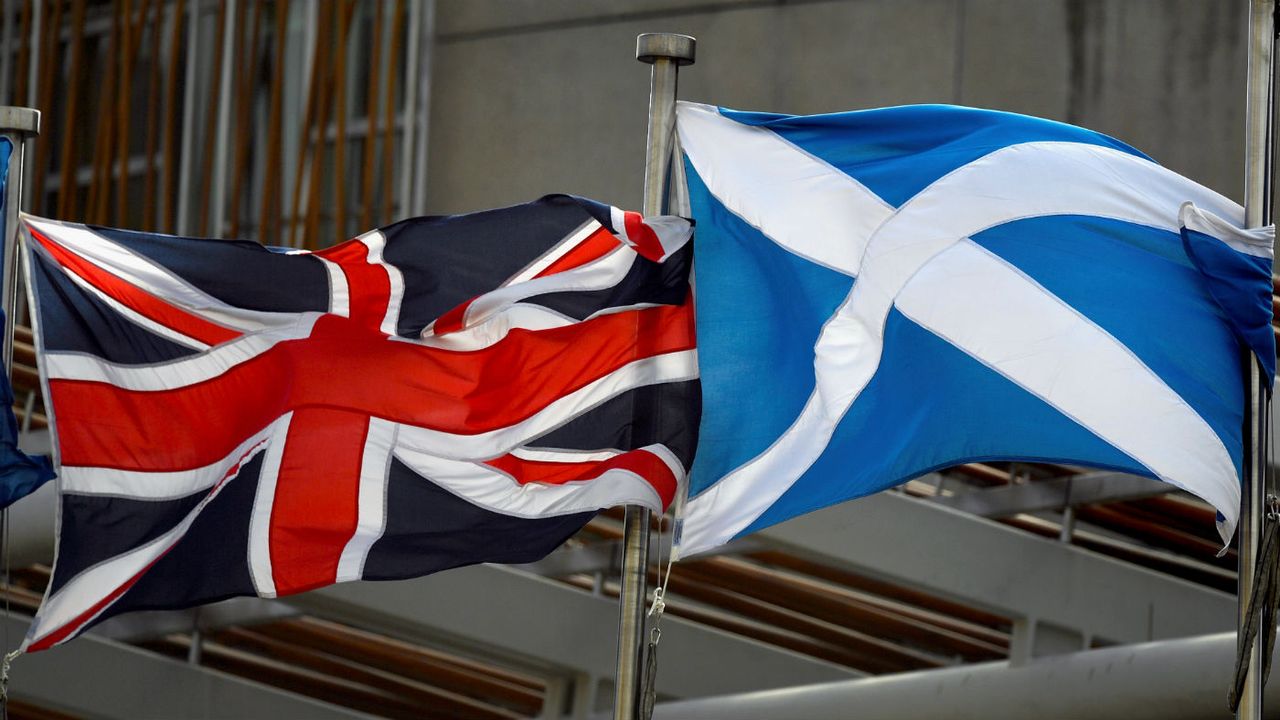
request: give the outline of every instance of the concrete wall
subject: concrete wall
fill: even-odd
[[[1248,3],[1243,0],[652,0],[438,0],[429,154],[428,202],[431,212],[458,212],[524,201],[549,192],[574,192],[628,207],[640,203],[649,69],[633,60],[636,34],[664,30],[692,34],[698,38],[698,62],[681,73],[680,97],[734,108],[803,114],[909,103],[945,102],[1018,111],[1081,124],[1134,144],[1166,165],[1239,200],[1242,192],[1243,97]]]

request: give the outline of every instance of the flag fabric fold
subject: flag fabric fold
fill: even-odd
[[[882,490],[930,471],[972,461],[1015,460],[1081,464],[1155,477],[1200,496],[1217,508],[1224,542],[1238,518],[1243,406],[1241,342],[1273,362],[1269,301],[1272,229],[1243,232],[1243,209],[1226,198],[1166,169],[1128,145],[1079,127],[1008,113],[948,106],[915,106],[805,117],[752,113],[681,102],[677,115],[699,245],[699,346],[705,410],[679,547],[689,555],[817,508]]]
[[[684,482],[696,441],[699,394],[690,274],[689,223],[669,218],[648,219],[578,198],[550,195],[534,203],[486,212],[406,220],[319,252],[278,253],[252,243],[181,238],[26,218],[37,335],[61,475],[57,554],[49,590],[23,645],[29,652],[62,643],[103,619],[131,610],[184,607],[238,595],[283,596],[341,581],[407,578],[475,562],[531,562],[555,548],[603,507],[634,502],[662,512]]]
[[[4,405],[0,413],[0,508],[4,508],[34,492],[55,476],[50,458],[42,455],[29,455],[18,448],[18,425],[13,408],[15,400],[12,388],[8,378],[0,378],[0,404]],[[7,318],[0,311],[0,330],[6,326]]]
[[[9,377],[0,377],[0,401],[3,405],[0,415],[0,508],[5,508],[33,492],[54,477],[51,461],[46,456],[25,454],[18,447],[18,425],[13,409],[15,399]],[[8,169],[12,145],[7,138],[0,138],[0,210],[4,209],[7,190]],[[0,245],[7,236],[5,232],[5,218],[0,211]],[[8,318],[0,311],[0,333],[7,328]]]

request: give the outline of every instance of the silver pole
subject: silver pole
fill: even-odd
[[[0,101],[13,102],[10,96],[11,88],[10,76],[11,72],[11,60],[16,53],[16,45],[13,41],[14,29],[19,12],[18,3],[14,0],[4,0],[3,7],[2,38],[0,36]]]
[[[641,681],[649,541],[651,514],[647,508],[629,505],[625,510],[623,560],[621,578],[619,633],[616,671],[614,720],[635,720],[644,687]],[[695,39],[685,35],[662,33],[638,35],[636,59],[652,65],[643,206],[644,215],[655,215],[663,212],[674,131],[678,66],[694,63]]]
[[[419,3],[408,3],[408,33],[405,57],[405,74],[403,106],[401,111],[402,119],[402,129],[400,151],[400,170],[399,207],[396,216],[398,220],[412,216],[413,197],[412,192],[414,147],[417,125],[414,115],[418,107],[417,94],[420,88],[419,76],[426,68],[422,67],[419,48],[424,25],[423,14],[428,10]]]
[[[421,32],[420,47],[414,61],[418,64],[417,115],[417,123],[416,140],[413,151],[413,168],[411,172],[413,187],[412,199],[405,214],[414,216],[426,214],[427,196],[426,192],[427,184],[430,103],[431,99],[431,79],[435,40],[435,0],[427,0],[422,11],[422,22],[424,26]]]
[[[216,139],[214,149],[214,164],[211,186],[202,191],[210,193],[211,220],[211,237],[222,238],[226,227],[226,187],[230,136],[233,72],[236,66],[235,49],[235,30],[238,2],[233,1],[228,5],[223,37],[221,41],[223,45],[222,67],[211,69],[221,74],[218,112],[216,122]]]
[[[193,176],[196,166],[193,156],[195,145],[195,111],[197,83],[197,61],[199,57],[199,42],[201,30],[201,1],[191,0],[188,6],[189,12],[184,77],[181,148],[177,205],[177,223],[176,232],[181,235],[194,235],[191,221],[192,189]],[[168,72],[176,72],[176,68],[168,68]]]
[[[23,189],[25,141],[39,133],[40,113],[33,109],[21,107],[0,107],[0,135],[8,139],[12,147],[8,168],[3,207],[4,219],[1,290],[0,303],[6,318],[0,355],[5,377],[9,376],[12,362],[14,316],[17,300],[17,247],[19,212]]]
[[[1245,186],[1245,218],[1247,228],[1269,224],[1271,216],[1271,187],[1273,160],[1273,143],[1270,123],[1272,112],[1273,56],[1275,41],[1274,13],[1276,0],[1251,0],[1250,6],[1246,109]],[[1247,354],[1245,361],[1248,371],[1248,400],[1246,404],[1244,476],[1242,480],[1241,513],[1239,540],[1239,626],[1242,630],[1246,621],[1247,600],[1257,578],[1258,548],[1261,537],[1267,489],[1263,453],[1266,441],[1261,431],[1265,426],[1262,377],[1257,363]],[[1262,720],[1263,710],[1261,669],[1264,632],[1275,632],[1274,628],[1259,628],[1259,634],[1248,657],[1249,667],[1237,715],[1240,720]]]

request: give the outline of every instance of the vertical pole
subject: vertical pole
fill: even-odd
[[[213,176],[210,187],[203,190],[211,196],[212,217],[210,235],[220,239],[225,232],[227,216],[225,202],[227,175],[227,158],[229,154],[231,117],[233,71],[235,67],[235,35],[238,0],[229,0],[226,22],[222,39],[222,68],[212,68],[213,72],[220,72],[219,105],[217,112]]]
[[[0,23],[0,102],[12,102],[10,97],[11,87],[11,60],[16,54],[16,48],[13,39],[13,27],[16,22],[19,12],[16,0],[3,0],[3,19]]]
[[[629,505],[625,510],[623,560],[621,576],[619,634],[616,674],[614,720],[635,720],[642,693],[643,645],[651,514],[647,508]],[[663,212],[675,125],[675,107],[678,67],[694,63],[695,39],[689,36],[664,33],[638,35],[636,60],[652,65],[643,204],[644,215],[655,215]]]
[[[0,305],[6,317],[0,354],[5,377],[9,375],[12,363],[14,314],[17,303],[18,286],[16,269],[17,257],[18,218],[23,186],[25,141],[39,133],[40,113],[34,109],[18,107],[0,107],[0,135],[8,139],[12,146],[5,189],[3,210],[4,220],[2,267],[0,279]]]
[[[197,62],[199,58],[199,42],[201,31],[201,1],[189,0],[187,8],[189,13],[184,74],[179,182],[177,201],[177,226],[166,231],[186,235],[194,234],[191,218],[191,201],[193,176],[196,166],[193,156],[195,145],[195,114],[197,75]],[[168,72],[176,72],[176,67],[170,67]]]
[[[431,80],[435,38],[435,0],[430,0],[424,4],[421,21],[423,26],[420,32],[420,46],[416,58],[418,69],[416,142],[414,146],[412,177],[413,183],[413,192],[408,206],[404,213],[408,215],[421,215],[426,213],[427,194],[428,137],[431,94]]]
[[[398,218],[410,217],[412,213],[412,184],[413,176],[411,162],[414,152],[417,123],[414,116],[418,106],[419,77],[424,68],[421,67],[419,46],[422,41],[421,33],[424,25],[422,14],[428,10],[420,3],[415,2],[408,5],[409,15],[405,64],[404,96],[402,110],[402,137],[399,154],[401,167],[399,198]]]
[[[1275,33],[1274,18],[1275,0],[1251,0],[1250,9],[1246,103],[1245,206],[1246,226],[1251,228],[1265,225],[1271,222],[1271,190],[1273,159],[1272,117]],[[1266,427],[1263,381],[1258,364],[1249,355],[1245,360],[1248,372],[1246,412],[1244,434],[1245,448],[1240,527],[1238,596],[1240,629],[1245,625],[1247,600],[1257,579],[1258,557],[1267,493],[1263,450],[1267,442],[1260,431]],[[1249,667],[1237,715],[1240,720],[1260,720],[1263,716],[1262,678],[1261,680],[1263,639],[1259,636],[1249,656]],[[1260,628],[1258,632],[1275,632],[1275,628]]]

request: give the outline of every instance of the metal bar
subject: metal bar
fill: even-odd
[[[390,30],[390,42],[387,54],[387,90],[384,101],[384,135],[381,160],[383,168],[383,173],[380,191],[382,199],[380,211],[377,220],[380,225],[391,221],[392,214],[393,193],[392,191],[395,165],[395,158],[398,154],[394,152],[396,123],[395,106],[396,84],[399,76],[401,35],[398,29],[403,23],[406,11],[405,0],[397,0]]]
[[[11,61],[15,54],[13,39],[13,23],[18,13],[16,0],[3,0],[3,14],[2,29],[0,29],[0,102],[13,102],[10,97],[11,87]]]
[[[41,40],[43,36],[44,12],[44,0],[32,0],[32,22],[30,30],[28,60],[27,97],[24,103],[33,108],[39,108],[38,91],[38,79],[41,66],[40,60]],[[32,179],[32,165],[24,164],[22,179],[24,186],[29,186]],[[23,209],[29,208],[30,198],[23,198]]]
[[[541,671],[600,673],[607,668],[615,650],[609,638],[617,620],[614,600],[500,565],[479,565],[394,583],[344,583],[289,597],[287,603],[301,608],[305,613],[436,647],[455,647],[462,655],[503,658],[502,665]],[[659,695],[678,698],[698,697],[858,677],[858,671],[669,615],[664,620],[662,667],[657,679]]]
[[[0,111],[0,134],[10,141],[12,148],[9,161],[4,200],[4,227],[0,305],[7,319],[4,324],[3,341],[0,347],[0,360],[3,364],[4,377],[8,378],[12,366],[14,311],[17,306],[17,247],[19,212],[24,186],[24,161],[26,140],[39,134],[40,113],[34,109],[17,107],[2,107]]]
[[[362,157],[360,220],[358,228],[360,232],[367,231],[373,225],[374,185],[374,175],[377,141],[378,103],[381,79],[379,75],[383,46],[383,37],[385,22],[384,4],[380,3],[375,6],[368,48],[368,83],[364,113],[369,129],[364,138]]]
[[[303,199],[310,199],[310,164],[318,161],[323,145],[317,140],[313,143],[313,136],[319,133],[314,129],[320,110],[320,100],[326,75],[329,13],[320,16],[317,3],[308,3],[306,21],[308,36],[306,55],[306,83],[304,87],[305,105],[295,161],[295,168],[289,217],[288,245],[297,248],[306,247],[305,239],[300,236],[300,226],[304,226],[303,217],[309,214],[309,205],[302,205]]]
[[[219,72],[219,104],[214,147],[220,151],[213,154],[213,175],[209,187],[202,190],[210,199],[212,218],[210,233],[213,237],[222,237],[226,223],[225,201],[228,153],[224,151],[228,147],[231,119],[233,69],[235,62],[235,49],[234,42],[236,33],[238,0],[232,0],[226,4],[226,15],[221,48],[221,68],[213,67],[214,72]]]
[[[1236,599],[1228,594],[1050,539],[1040,537],[923,500],[892,493],[882,493],[812,512],[756,533],[752,537],[805,560],[899,586],[916,588],[936,596],[1009,618],[1027,617],[1115,642],[1128,643],[1224,631],[1234,627]],[[975,563],[972,558],[994,558],[993,562]]]
[[[405,58],[405,96],[402,108],[403,120],[403,133],[399,156],[406,159],[413,157],[414,145],[417,125],[412,114],[417,106],[418,78],[423,69],[417,61],[421,39],[422,14],[426,10],[420,2],[409,3],[409,12],[408,35]],[[411,215],[412,199],[412,174],[406,160],[402,166],[400,178],[398,217],[403,218]]]
[[[965,512],[989,518],[1009,517],[1017,514],[1060,509],[1065,506],[1115,502],[1138,499],[1171,493],[1177,489],[1172,485],[1148,478],[1116,472],[1097,472],[1077,476],[1056,478],[1016,485],[999,486],[932,498],[933,502]]]
[[[1274,17],[1275,0],[1252,0],[1250,5],[1246,108],[1245,187],[1245,218],[1247,227],[1258,227],[1270,223],[1273,143],[1271,126],[1275,33]],[[1268,490],[1262,472],[1264,468],[1262,449],[1266,446],[1262,431],[1264,422],[1263,383],[1258,365],[1246,351],[1244,362],[1248,375],[1245,426],[1245,455],[1239,531],[1239,579],[1238,588],[1239,628],[1243,628],[1247,620],[1247,600],[1257,579],[1258,545],[1261,539],[1265,500]],[[1239,720],[1260,720],[1263,716],[1262,643],[1260,636],[1248,656],[1249,666],[1237,714]]]
[[[75,188],[71,178],[71,172],[75,159],[77,133],[71,130],[78,117],[78,110],[84,53],[84,43],[83,32],[85,21],[86,0],[75,0],[72,15],[71,55],[69,69],[68,90],[65,94],[66,106],[63,124],[61,159],[61,178],[57,206],[57,216],[61,219],[70,219],[71,205]]]
[[[189,13],[184,77],[180,160],[177,202],[177,226],[169,230],[181,234],[192,235],[191,212],[192,178],[196,167],[193,155],[195,144],[195,105],[197,78],[197,61],[199,57],[199,39],[201,28],[200,15],[201,3],[192,0],[187,8]],[[172,66],[168,69],[172,72],[176,69]]]
[[[36,102],[38,69],[39,71],[38,53],[40,45],[39,41],[42,36],[42,21],[44,5],[44,0],[32,0],[30,33],[28,39],[28,47],[27,80],[26,84],[27,96],[25,101],[29,104],[34,106]]]
[[[413,150],[414,161],[412,170],[413,192],[411,202],[405,211],[406,215],[420,215],[426,213],[428,155],[432,65],[435,41],[435,0],[428,0],[424,5],[421,17],[422,26],[419,53],[415,56],[418,60],[417,117],[417,140]]]
[[[306,718],[310,720],[373,720],[373,716],[221,672],[214,671],[98,637],[87,636],[46,652],[24,655],[10,682],[10,698],[28,700],[79,716],[99,718]],[[30,620],[16,617],[5,620],[2,627],[13,635],[22,636]],[[68,677],[77,678],[75,683],[66,682]]]
[[[614,720],[633,720],[636,716],[644,690],[642,681],[644,629],[651,514],[648,509],[638,506],[627,506],[625,510],[617,658],[616,662]],[[642,212],[647,216],[663,213],[674,130],[678,67],[694,62],[695,40],[690,36],[666,33],[650,33],[637,36],[636,60],[652,65]]]
[[[1226,716],[1223,690],[1230,681],[1235,644],[1234,632],[1041,657],[1017,667],[1008,662],[973,664],[936,670],[878,677],[657,704],[654,718],[690,720],[760,720],[780,718],[886,720],[945,717],[990,720],[1078,720],[1197,720]],[[1273,702],[1280,696],[1280,685],[1270,689]]]
[[[348,179],[345,165],[346,161],[349,87],[347,82],[350,72],[347,61],[354,4],[348,3],[339,25],[337,43],[334,56],[335,88],[335,115],[337,135],[334,145],[334,164],[333,177],[334,199],[334,223],[335,229],[332,242],[341,242],[348,239],[347,226],[347,192]]]
[[[175,154],[173,150],[174,125],[177,115],[175,110],[177,82],[178,54],[183,23],[184,0],[176,0],[171,7],[170,18],[170,29],[164,98],[165,113],[162,132],[161,151],[163,162],[160,184],[162,196],[159,224],[160,232],[176,233],[174,213],[175,198],[173,182]],[[190,133],[190,128],[184,127],[184,133]],[[184,137],[184,147],[188,139]]]

